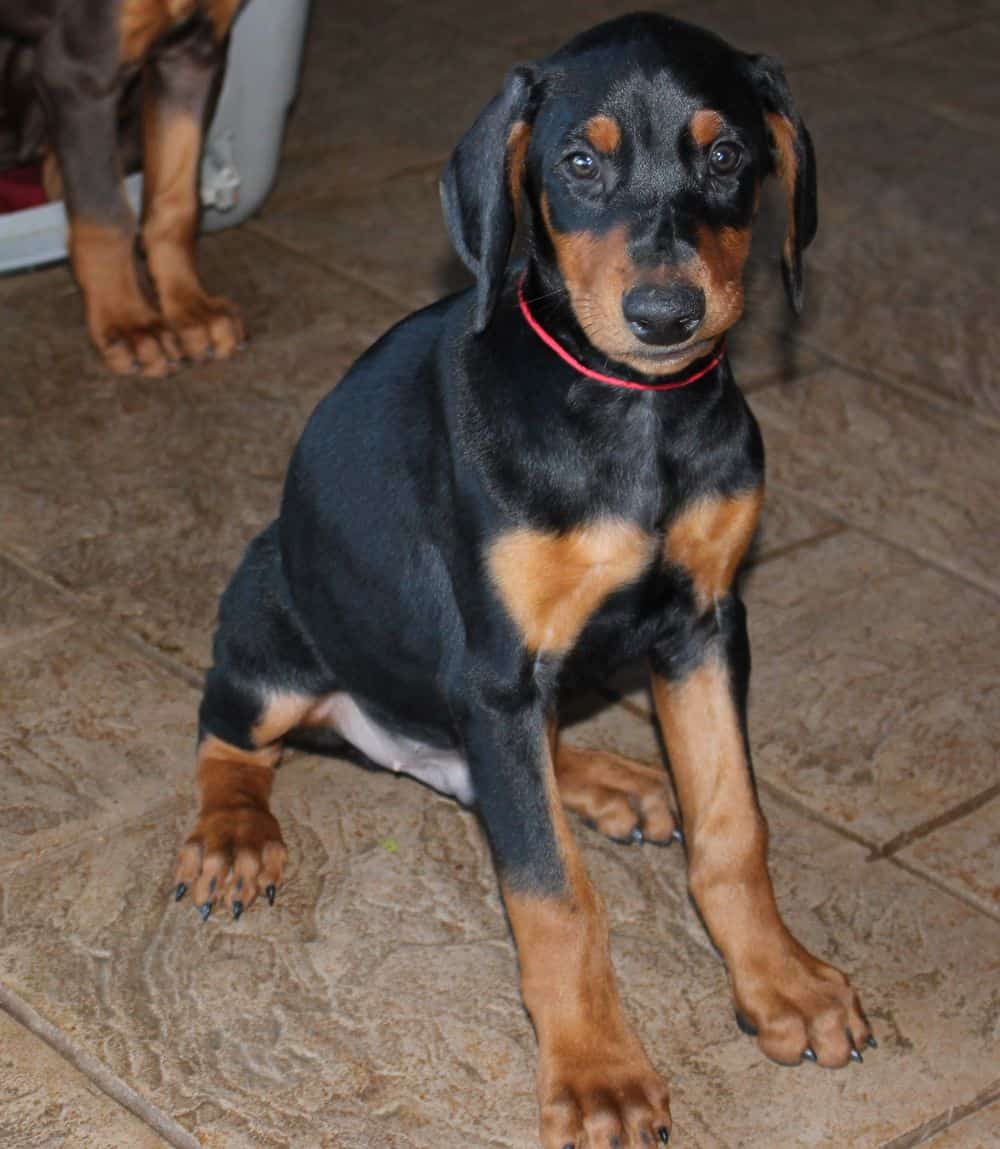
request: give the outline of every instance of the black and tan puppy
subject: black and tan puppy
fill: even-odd
[[[18,93],[25,147],[45,144],[56,158],[70,223],[69,248],[73,268],[83,293],[89,334],[103,360],[114,372],[161,376],[184,356],[195,360],[232,354],[244,337],[241,323],[230,303],[205,293],[195,269],[195,241],[198,213],[198,173],[205,122],[223,66],[231,23],[244,0],[0,0],[0,59],[7,58],[7,94]],[[149,303],[140,285],[135,264],[136,223],[124,194],[119,139],[119,111],[124,93],[140,72],[143,87],[142,126],[144,165],[143,241],[159,307]]]
[[[815,233],[815,184],[810,142],[775,61],[740,54],[710,34],[666,17],[640,14],[600,26],[537,65],[516,68],[457,149],[443,178],[445,217],[458,250],[477,278],[476,287],[407,318],[367,353],[313,414],[291,462],[279,518],[252,543],[221,603],[220,623],[200,714],[198,769],[203,808],[177,866],[178,898],[190,889],[204,918],[220,903],[237,916],[261,893],[273,901],[287,854],[268,802],[282,737],[308,726],[331,726],[378,764],[412,774],[477,806],[489,836],[520,960],[523,997],[538,1034],[542,1142],[547,1149],[649,1145],[669,1137],[668,1091],[623,1014],[609,953],[605,914],[576,848],[564,808],[579,812],[615,839],[668,841],[674,829],[665,772],[612,755],[558,745],[556,711],[560,686],[645,656],[682,814],[692,892],[729,971],[738,1015],[774,1060],[843,1066],[872,1035],[847,977],[806,952],[782,923],[767,872],[765,825],[756,801],[746,741],[747,628],[733,579],[753,534],[763,495],[763,450],[757,426],[733,380],[721,341],[742,310],[741,276],[762,179],[775,170],[791,206],[783,262],[793,303],[801,301],[801,251]],[[518,213],[529,244],[525,266],[506,269]]]

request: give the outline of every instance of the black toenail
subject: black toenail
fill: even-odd
[[[682,830],[676,827],[673,831],[671,836],[673,840],[678,842],[683,843],[684,837]]]
[[[217,879],[213,877],[210,881],[209,889],[209,893],[212,894],[215,892],[217,885]]]
[[[807,1047],[803,1052],[803,1059],[813,1062],[817,1062],[817,1056],[815,1052],[811,1047]]]
[[[269,903],[272,907],[274,905],[276,894],[276,886],[273,884],[269,884],[266,888],[266,896]]]
[[[185,883],[181,882],[177,886],[174,893],[175,901],[180,901],[184,896],[188,888]]]
[[[631,832],[630,837],[631,841],[636,844],[641,844],[644,839],[643,831],[639,826],[635,826]]]
[[[244,909],[244,903],[236,899],[232,904],[232,910],[233,918],[238,920],[240,917]]]
[[[863,1059],[862,1055],[856,1048],[852,1048],[850,1054],[850,1059],[858,1063],[862,1063]]]
[[[748,1019],[744,1017],[741,1013],[737,1012],[735,1015],[737,1025],[741,1032],[748,1036],[752,1037],[757,1036],[757,1030]]]
[[[198,908],[203,921],[207,921],[212,911],[212,906],[211,902],[205,902]]]
[[[874,1050],[878,1048],[878,1043],[873,1035],[869,1035],[866,1040],[866,1044],[869,1048]]]
[[[665,1127],[660,1127],[657,1131],[657,1135],[661,1143],[665,1144],[669,1142],[670,1136],[669,1130]]]

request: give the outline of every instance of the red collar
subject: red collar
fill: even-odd
[[[518,301],[521,312],[528,325],[539,338],[564,361],[584,376],[613,386],[636,390],[651,391],[666,391],[681,388],[693,383],[710,372],[721,362],[725,355],[725,345],[721,344],[718,351],[707,364],[685,377],[662,383],[642,383],[599,373],[587,367],[557,342],[555,338],[543,329],[532,313],[524,296],[522,280],[518,285]]]

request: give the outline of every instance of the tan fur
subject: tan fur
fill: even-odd
[[[796,131],[791,122],[780,114],[772,113],[767,115],[767,122],[777,153],[777,175],[784,191],[787,203],[787,214],[786,235],[783,249],[786,262],[792,264],[794,260],[794,251],[796,239],[795,206],[795,189],[798,167],[795,149]]]
[[[510,197],[513,205],[516,219],[520,218],[521,192],[528,147],[531,136],[530,126],[525,121],[519,121],[512,126],[508,136],[507,149],[507,165]]]
[[[706,148],[718,138],[723,124],[722,117],[717,111],[709,109],[699,109],[692,116],[688,124],[688,130],[698,147]]]
[[[726,499],[715,498],[700,500],[682,512],[669,528],[665,542],[665,556],[668,561],[683,568],[692,579],[699,608],[703,611],[715,600],[726,593],[753,537],[763,499],[763,488]]]
[[[488,566],[494,584],[530,651],[560,654],[570,649],[591,615],[611,593],[637,578],[652,558],[654,541],[636,525],[618,520],[603,520],[561,535],[528,529],[513,530],[497,539],[488,548]]]
[[[604,115],[598,115],[591,118],[585,126],[584,133],[587,140],[597,151],[607,154],[614,152],[619,146],[621,139],[621,129],[619,124],[611,117]]]

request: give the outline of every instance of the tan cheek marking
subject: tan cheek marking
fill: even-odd
[[[766,115],[767,121],[777,152],[777,174],[784,191],[787,202],[787,227],[784,251],[786,259],[789,263],[793,262],[796,235],[795,216],[795,188],[797,176],[797,164],[795,144],[797,134],[793,125],[786,117],[774,113]]]
[[[597,151],[607,154],[616,151],[621,141],[621,130],[619,124],[613,119],[605,115],[598,115],[591,118],[585,126],[584,133],[587,140]]]
[[[623,224],[600,235],[589,232],[560,232],[553,225],[548,201],[543,192],[541,210],[545,226],[553,245],[559,270],[567,289],[577,320],[593,345],[606,351],[620,345],[626,336],[621,313],[621,300],[626,290],[634,284],[635,270],[626,252],[627,230]]]
[[[559,535],[526,529],[513,531],[497,539],[489,548],[488,563],[490,574],[503,602],[532,652],[561,653],[570,649],[591,615],[610,594],[637,578],[652,557],[653,540],[636,525],[609,519]]]
[[[722,118],[718,112],[710,109],[700,109],[693,114],[688,124],[688,129],[696,144],[703,148],[707,147],[716,140],[720,133],[723,125]]]
[[[713,601],[727,593],[737,569],[752,539],[763,500],[763,487],[732,498],[701,500],[682,513],[669,529],[665,544],[666,557],[668,561],[684,569],[692,579],[699,608],[705,611]]]

